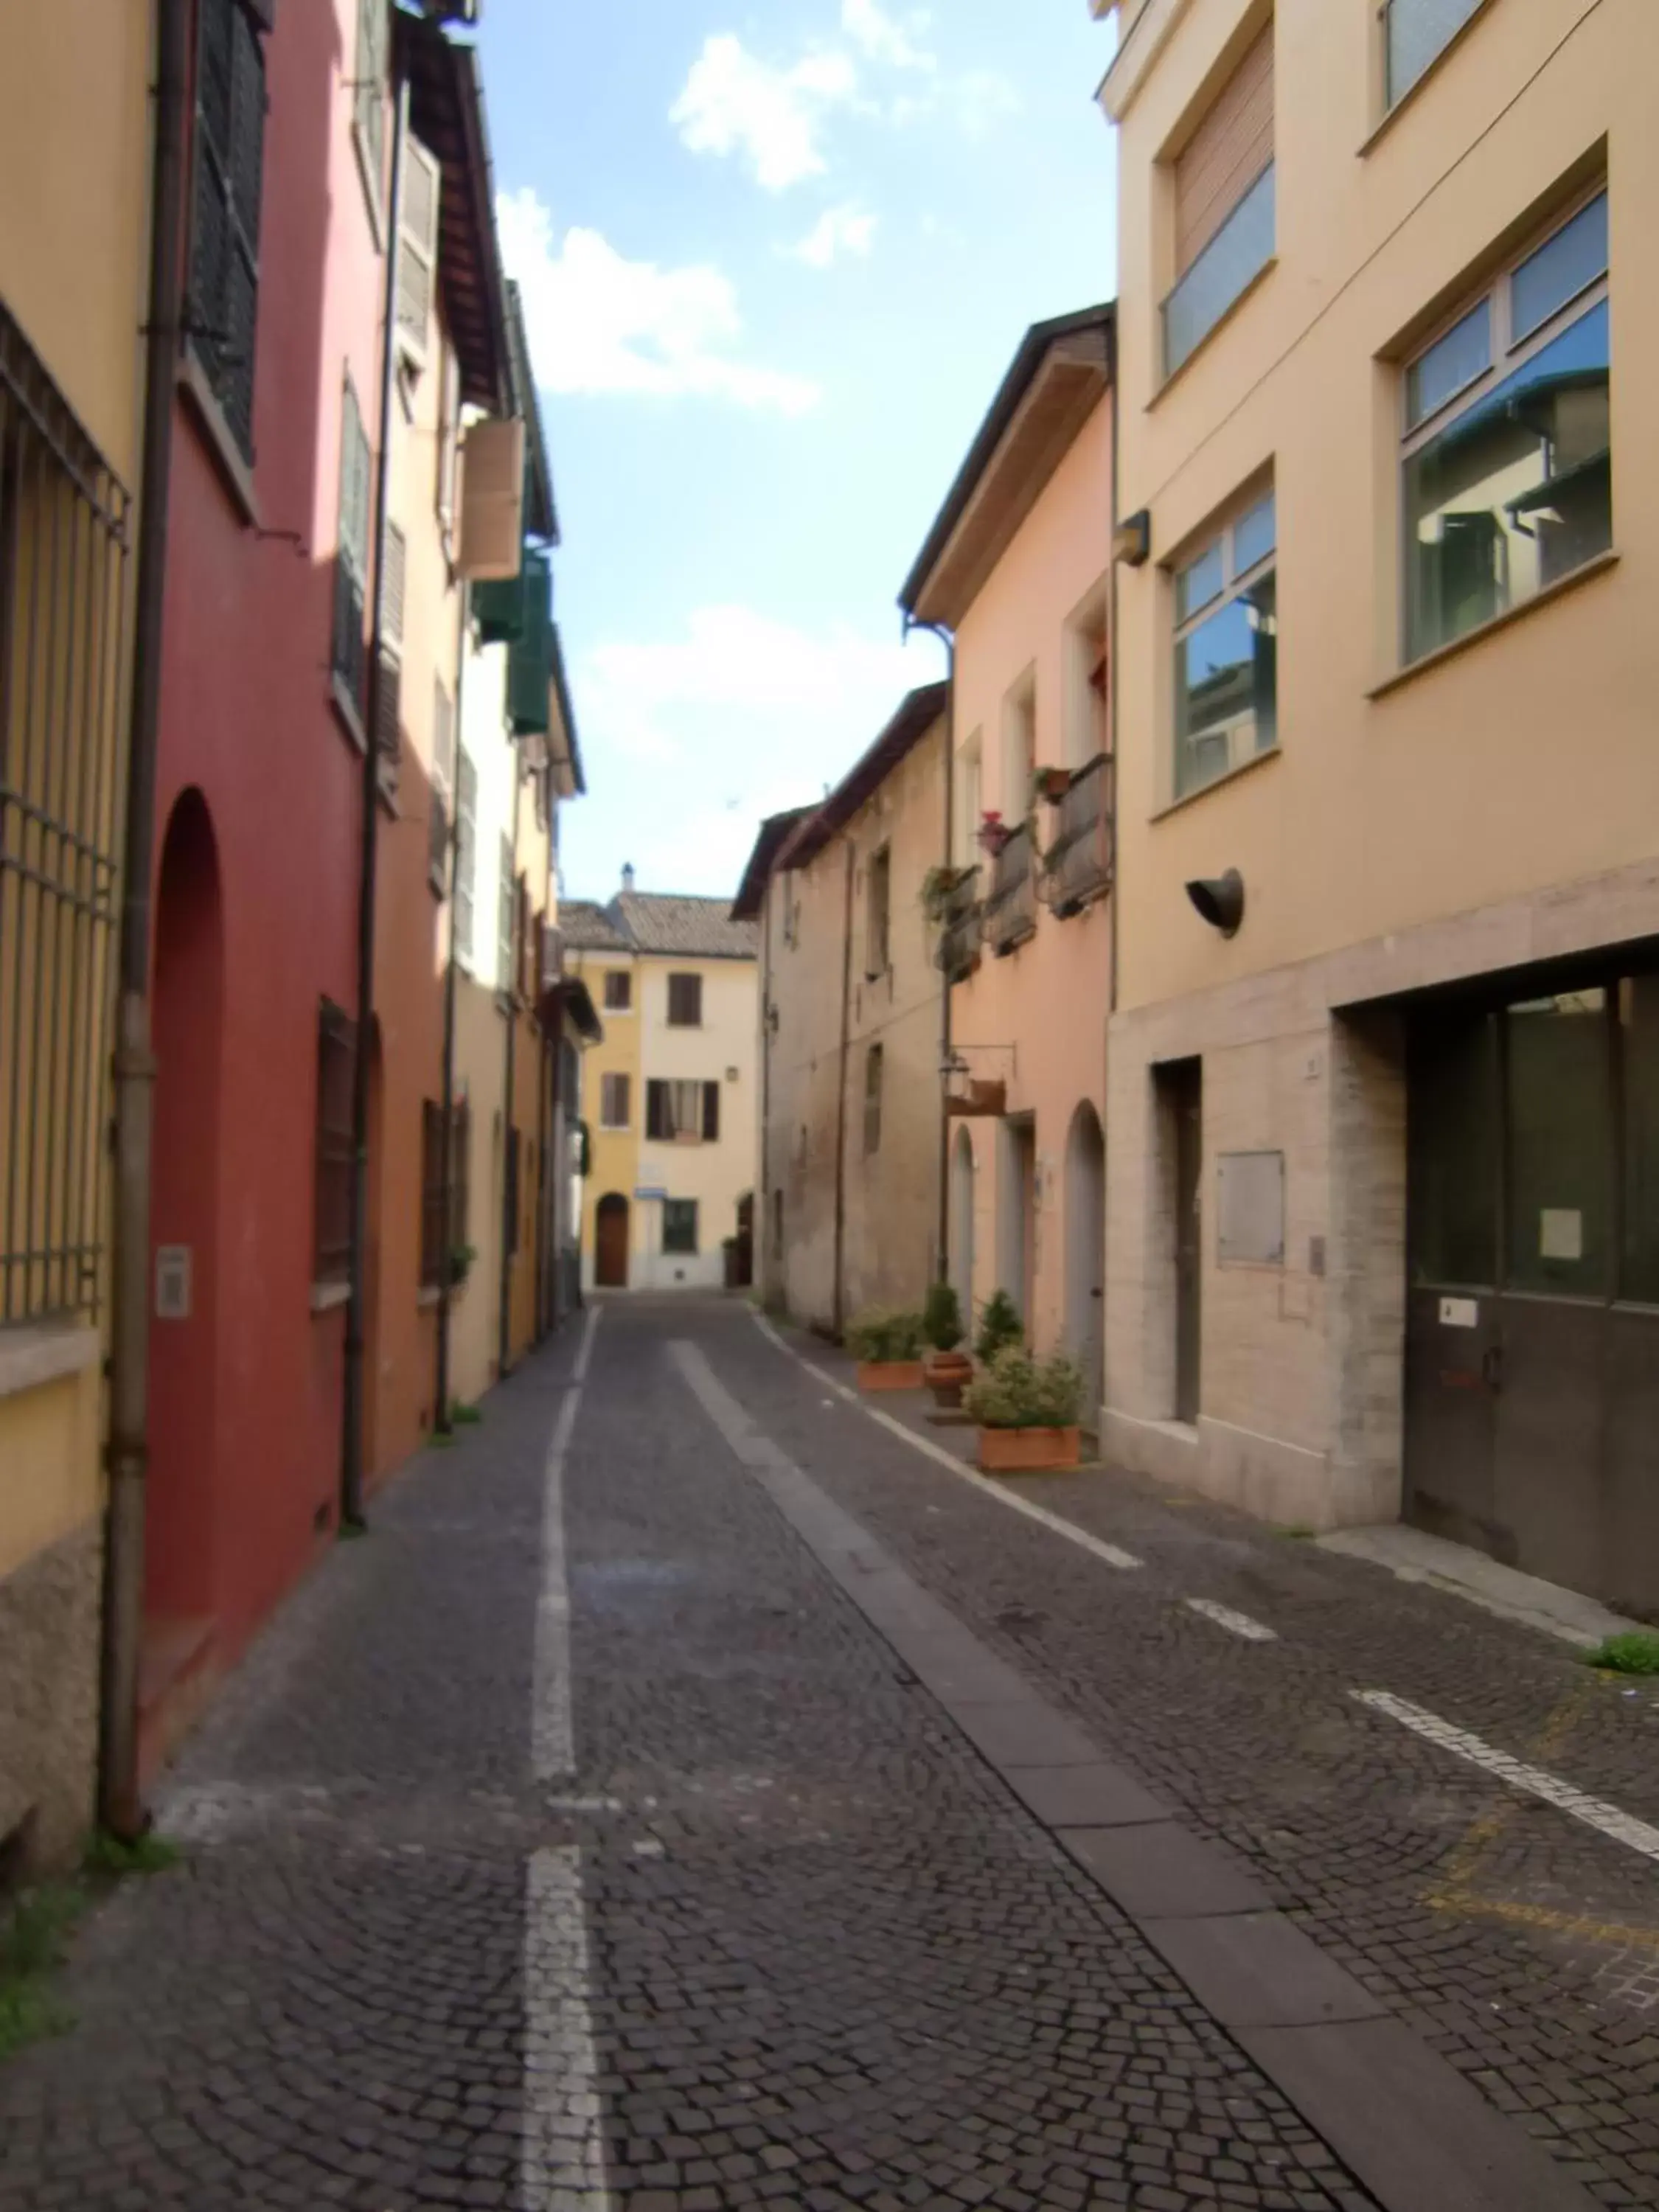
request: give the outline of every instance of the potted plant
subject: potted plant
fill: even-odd
[[[982,850],[994,858],[1000,853],[1014,832],[1004,822],[1000,811],[988,810],[982,813],[976,837]]]
[[[1072,781],[1071,772],[1064,768],[1045,767],[1036,769],[1033,782],[1033,793],[1050,805],[1057,805],[1063,800],[1070,788]]]
[[[846,1344],[859,1363],[857,1378],[860,1389],[870,1393],[920,1389],[924,1380],[922,1363],[923,1333],[921,1315],[912,1311],[872,1307],[854,1318],[846,1332]]]
[[[450,1255],[449,1274],[450,1286],[454,1289],[464,1287],[469,1278],[477,1256],[476,1248],[470,1244],[463,1243],[453,1247]]]
[[[963,868],[935,864],[926,872],[921,889],[921,903],[927,920],[937,927],[948,918],[952,900],[964,880],[972,872]]]
[[[987,1372],[977,1378],[964,1393],[964,1407],[978,1425],[978,1464],[986,1473],[1009,1474],[1062,1470],[1078,1466],[1079,1455],[1079,1419],[1085,1389],[1081,1368],[1064,1352],[1040,1362],[1021,1346],[1009,1345],[1000,1352]]]
[[[979,1334],[974,1350],[981,1366],[990,1367],[1002,1350],[1011,1346],[1024,1346],[1024,1329],[1021,1317],[1008,1292],[1000,1289],[995,1291],[981,1311]]]
[[[950,1282],[941,1280],[930,1286],[922,1316],[923,1331],[929,1350],[924,1363],[926,1383],[940,1411],[954,1410],[961,1407],[963,1390],[974,1375],[971,1358],[960,1349],[964,1334],[957,1295]]]

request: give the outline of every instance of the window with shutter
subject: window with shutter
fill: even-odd
[[[189,341],[243,460],[253,460],[252,419],[264,131],[266,100],[264,48],[252,15],[240,0],[199,0],[188,318]]]
[[[372,503],[370,448],[355,388],[348,375],[343,388],[331,668],[360,722],[363,715],[367,665],[365,624]]]
[[[473,580],[506,580],[520,575],[522,558],[526,437],[522,418],[475,422],[465,434],[458,565],[460,573]]]
[[[607,1012],[627,1012],[632,1009],[632,976],[630,971],[612,969],[605,973],[604,982],[604,1005]]]
[[[1270,23],[1248,51],[1174,164],[1175,286],[1164,304],[1164,374],[1181,366],[1273,256],[1275,237],[1273,103],[1274,100],[1273,24]]]
[[[704,1142],[718,1142],[720,1135],[720,1096],[719,1083],[708,1082],[703,1085],[702,1133]]]
[[[698,1237],[699,1227],[697,1200],[671,1200],[665,1201],[663,1221],[663,1249],[665,1254],[696,1255],[699,1248]]]
[[[405,140],[401,208],[398,222],[398,260],[397,283],[397,325],[399,344],[407,358],[418,368],[427,360],[435,279],[441,173],[437,158],[412,135]]]
[[[457,829],[453,927],[458,955],[470,963],[472,957],[475,911],[477,778],[473,763],[463,746],[459,754],[457,769]]]
[[[702,977],[696,973],[670,974],[668,980],[668,1024],[678,1027],[696,1027],[702,1024]]]
[[[446,895],[449,835],[448,811],[445,791],[434,782],[429,795],[429,830],[428,878],[431,889],[441,900]]]
[[[665,1141],[671,1134],[668,1109],[668,1086],[665,1081],[653,1079],[647,1081],[647,1133],[649,1139],[655,1141]]]
[[[885,973],[890,963],[890,848],[884,846],[871,858],[867,889],[866,978],[872,981]]]
[[[630,1097],[630,1079],[628,1073],[613,1073],[604,1074],[601,1080],[601,1127],[610,1130],[626,1130],[629,1125]]]
[[[354,125],[359,159],[378,228],[384,200],[388,30],[387,0],[358,0],[356,56],[354,89]]]

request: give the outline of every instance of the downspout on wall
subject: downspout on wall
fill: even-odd
[[[357,1035],[353,1079],[353,1139],[349,1300],[345,1351],[340,1516],[343,1532],[363,1527],[367,1249],[371,1042],[374,1013],[380,798],[377,736],[384,642],[381,578],[390,491],[392,427],[396,409],[397,290],[400,255],[399,210],[410,105],[408,77],[396,79],[388,208],[380,423],[373,527],[373,588],[368,713],[362,781],[357,957]]]
[[[122,1839],[134,1840],[149,1824],[139,1789],[137,1696],[144,1590],[150,1292],[150,1189],[155,1069],[151,1041],[149,988],[153,914],[152,880],[175,371],[181,335],[182,251],[188,52],[187,0],[159,0],[144,398],[116,1040],[112,1069],[114,1164],[105,1572],[102,1597],[101,1704],[98,1793],[100,1825]]]
[[[942,970],[941,989],[939,1080],[940,1086],[935,1261],[928,1279],[949,1280],[949,1171],[950,1120],[945,1097],[953,1043],[951,983],[949,973]],[[916,622],[906,611],[903,629],[906,640],[913,630],[924,630],[941,640],[947,654],[947,687],[943,833],[939,865],[950,867],[954,830],[957,649],[955,634],[943,624]]]
[[[855,854],[852,842],[843,836],[846,855],[843,926],[843,968],[838,1066],[835,1194],[832,1320],[835,1334],[839,1340],[845,1325],[844,1261],[846,1206],[846,1157],[847,1098],[849,1064],[853,952],[852,949]]]

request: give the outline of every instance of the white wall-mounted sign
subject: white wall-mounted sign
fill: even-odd
[[[165,1246],[157,1248],[155,1257],[155,1316],[161,1321],[184,1321],[191,1318],[192,1298],[192,1252],[188,1246]]]
[[[1583,1215],[1578,1209],[1542,1209],[1540,1218],[1540,1255],[1541,1259],[1577,1263],[1583,1259]]]
[[[1218,1256],[1222,1265],[1283,1266],[1285,1257],[1285,1155],[1280,1152],[1222,1153],[1218,1161]]]
[[[1473,1298],[1446,1297],[1439,1301],[1439,1320],[1442,1326],[1465,1328],[1475,1328],[1479,1323],[1479,1302]]]

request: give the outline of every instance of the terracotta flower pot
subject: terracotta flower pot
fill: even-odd
[[[955,1349],[946,1352],[935,1350],[925,1361],[925,1380],[937,1406],[942,1410],[953,1410],[960,1407],[963,1390],[972,1378],[974,1370],[971,1358]]]
[[[1057,805],[1065,798],[1071,787],[1072,777],[1069,771],[1063,769],[1050,769],[1043,772],[1039,779],[1041,795],[1049,804]]]
[[[874,1394],[921,1389],[924,1380],[923,1363],[920,1359],[913,1361],[884,1362],[860,1362],[857,1368],[857,1382],[861,1391]]]
[[[1056,1471],[1077,1467],[1079,1462],[1079,1429],[1075,1425],[1065,1428],[994,1429],[982,1426],[978,1431],[978,1456],[980,1468],[987,1473],[1010,1474]]]

